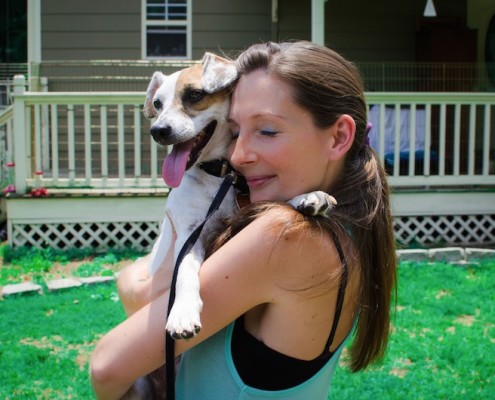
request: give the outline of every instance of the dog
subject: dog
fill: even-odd
[[[173,145],[171,153],[165,158],[162,169],[162,174],[166,184],[172,188],[167,201],[161,232],[152,250],[150,266],[150,273],[154,274],[168,252],[175,230],[174,258],[176,259],[182,247],[195,227],[202,222],[210,205],[220,186],[223,178],[207,172],[204,167],[209,162],[226,160],[228,146],[231,140],[226,120],[230,104],[230,88],[237,78],[237,70],[231,61],[210,53],[206,53],[201,63],[166,76],[160,72],[155,72],[148,87],[143,111],[146,118],[156,118],[151,127],[150,132],[154,140],[159,144],[164,146]],[[200,315],[202,303],[199,293],[199,268],[204,259],[204,239],[218,220],[233,213],[235,205],[235,189],[230,188],[216,213],[207,222],[199,239],[182,261],[177,275],[176,298],[172,309],[167,318],[166,328],[170,335],[176,339],[190,338],[201,330]]]
[[[150,131],[153,138],[158,144],[165,146],[173,145],[173,149],[163,163],[162,174],[166,184],[172,188],[167,201],[161,232],[152,250],[150,266],[150,274],[156,272],[172,245],[174,230],[176,235],[174,250],[175,260],[192,231],[204,220],[208,209],[222,182],[222,174],[216,164],[227,166],[227,150],[232,138],[227,125],[227,118],[230,105],[230,95],[238,74],[233,62],[212,53],[205,53],[201,63],[166,76],[160,72],[155,72],[147,89],[143,112],[147,118],[154,119]],[[199,283],[199,270],[204,258],[204,241],[220,219],[232,214],[236,207],[236,194],[234,188],[230,188],[217,211],[207,222],[198,240],[182,261],[178,271],[175,302],[167,319],[166,330],[175,339],[187,339],[197,334],[201,328],[200,314],[202,307]],[[336,203],[334,198],[323,192],[313,192],[288,201],[293,207],[308,215],[326,215]]]

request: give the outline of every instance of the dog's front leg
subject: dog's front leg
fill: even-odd
[[[176,285],[176,294],[175,301],[170,313],[167,318],[167,322],[166,329],[174,339],[187,339],[192,337],[200,331],[201,327],[200,314],[202,309],[203,303],[200,296],[199,270],[204,259],[204,250],[202,244],[198,241],[192,249],[184,258],[179,267]],[[176,246],[176,251],[181,251]]]
[[[150,275],[154,275],[165,259],[170,247],[171,247],[173,240],[173,227],[171,218],[167,212],[164,218],[162,225],[160,234],[155,243],[152,250],[151,255],[151,259],[150,263],[149,268]]]

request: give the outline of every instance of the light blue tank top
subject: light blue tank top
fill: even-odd
[[[251,400],[274,399],[299,400],[327,400],[331,381],[345,341],[339,347],[318,373],[308,380],[292,388],[276,391],[259,390],[243,383],[234,365],[231,349],[231,343],[234,323],[232,323],[221,331],[183,354],[181,363],[177,377],[176,388],[176,400]]]

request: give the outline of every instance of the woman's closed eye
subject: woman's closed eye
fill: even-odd
[[[259,131],[261,135],[266,136],[276,136],[279,132],[275,130],[269,129],[262,129]]]

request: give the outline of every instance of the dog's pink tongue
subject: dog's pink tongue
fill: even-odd
[[[165,159],[162,166],[162,175],[164,180],[167,185],[173,188],[178,187],[184,175],[190,153],[193,147],[194,141],[189,141],[187,142],[181,143],[174,145],[170,154]]]

